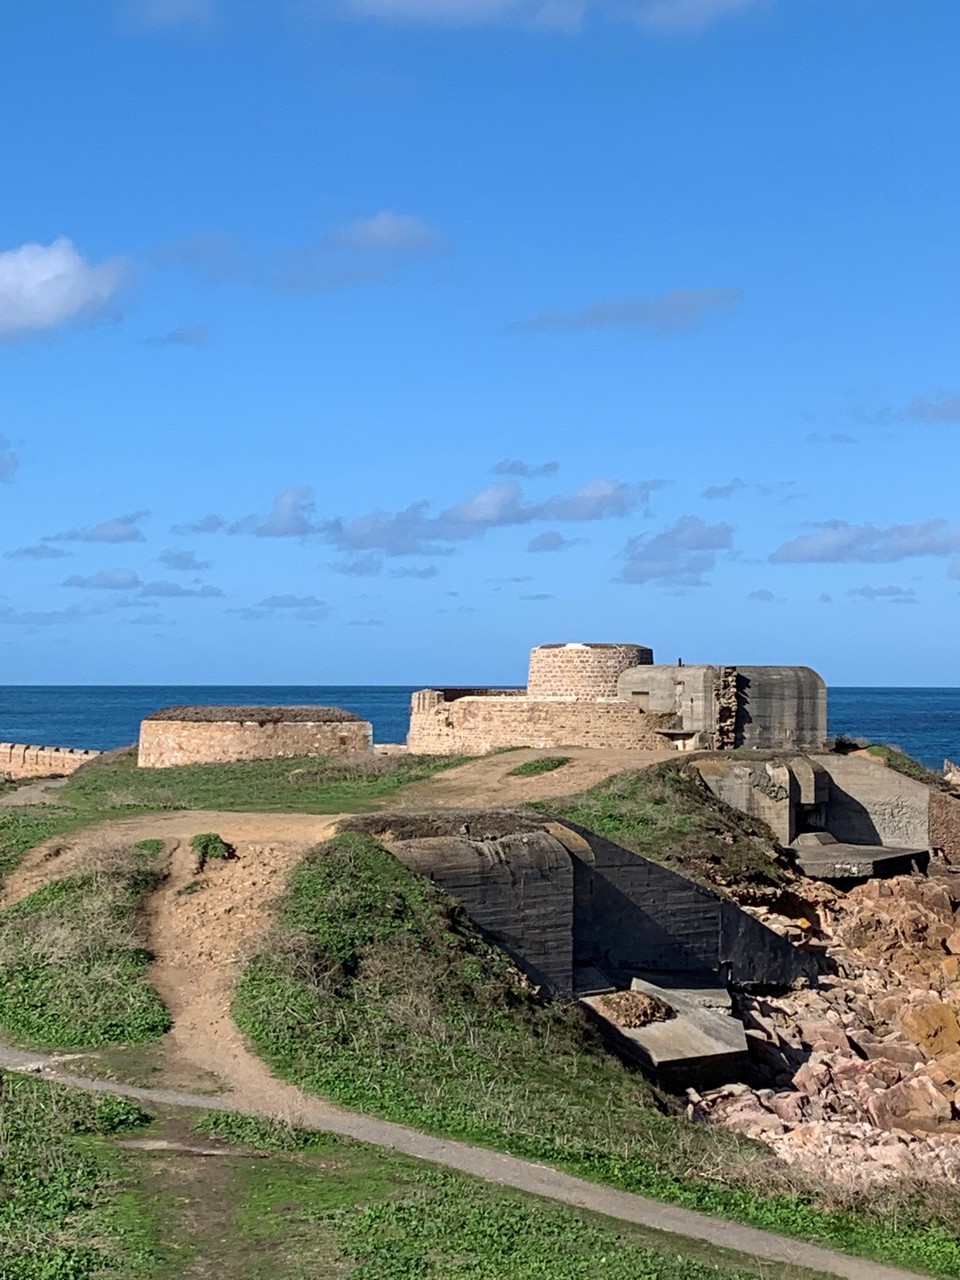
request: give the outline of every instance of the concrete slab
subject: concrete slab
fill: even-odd
[[[672,985],[661,985],[639,977],[632,980],[630,988],[659,998],[675,1010],[674,1018],[639,1028],[620,1028],[602,1013],[595,996],[582,998],[582,1002],[621,1052],[651,1074],[668,1089],[679,1090],[689,1086],[708,1088],[740,1077],[748,1063],[748,1047],[743,1025],[729,1013],[729,993],[714,982],[712,988],[703,983],[685,987],[678,981],[671,983],[671,974],[657,974],[658,981],[665,979]],[[682,975],[682,980],[689,984],[691,975]]]
[[[842,881],[895,876],[925,869],[929,859],[929,852],[925,849],[893,847],[847,843],[838,841],[828,833],[809,833],[801,836],[793,843],[799,869],[808,877],[830,881]]]

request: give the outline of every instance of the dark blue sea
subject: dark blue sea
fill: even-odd
[[[140,719],[161,707],[182,704],[323,704],[343,707],[372,721],[377,742],[403,742],[407,732],[411,686],[129,686],[58,687],[0,686],[0,741],[104,750],[136,742]],[[829,728],[831,735],[844,734],[896,746],[938,771],[946,758],[960,760],[960,688],[833,688],[829,695]]]

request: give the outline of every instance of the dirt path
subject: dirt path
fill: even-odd
[[[0,795],[0,808],[7,808],[36,805],[53,804],[57,802],[57,791],[64,786],[68,779],[64,778],[48,778],[30,784],[19,786],[14,790],[4,795]]]
[[[674,1206],[577,1178],[552,1168],[455,1141],[439,1139],[401,1125],[333,1108],[316,1099],[303,1097],[303,1109],[290,1117],[301,1127],[342,1136],[392,1150],[495,1183],[687,1239],[697,1240],[763,1261],[787,1263],[842,1280],[925,1280],[919,1275]],[[62,1073],[55,1058],[0,1048],[0,1069],[34,1074],[91,1092],[128,1097],[150,1104],[264,1115],[271,1115],[266,1107],[201,1095],[135,1087]]]
[[[526,748],[483,757],[453,769],[443,771],[422,782],[412,784],[383,802],[383,809],[405,811],[444,807],[468,808],[507,807],[527,802],[575,794],[594,786],[617,772],[648,767],[661,761],[676,760],[678,752],[568,748],[547,751]],[[512,777],[510,773],[521,764],[548,756],[569,757],[569,763],[551,772],[529,777]]]
[[[313,818],[307,838],[282,840],[272,836],[267,843],[252,843],[224,824],[216,828],[238,850],[236,859],[211,862],[198,873],[196,856],[185,839],[177,842],[170,857],[169,872],[160,889],[148,901],[145,914],[146,942],[154,957],[148,976],[173,1018],[173,1028],[164,1039],[163,1050],[179,1063],[216,1077],[244,1103],[293,1120],[307,1105],[299,1090],[276,1079],[258,1057],[249,1052],[229,1012],[233,991],[241,967],[265,934],[288,874],[311,846],[332,834],[337,818]]]
[[[277,849],[277,863],[283,862],[283,875],[308,848],[329,836],[336,822],[346,815],[286,814],[178,810],[153,813],[140,813],[91,825],[69,834],[55,836],[32,849],[16,869],[4,879],[0,896],[0,908],[11,905],[54,879],[68,875],[90,858],[98,847],[128,845],[146,839],[159,839],[169,842],[189,839],[200,832],[215,831],[239,849],[243,846],[259,847],[265,876],[269,873],[274,863],[273,855],[266,856],[266,849]],[[293,862],[286,860],[282,851],[292,846],[299,852]]]

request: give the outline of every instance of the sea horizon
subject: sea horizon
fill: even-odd
[[[0,741],[104,751],[136,743],[141,719],[164,706],[188,704],[290,705],[300,703],[340,706],[371,721],[376,743],[403,743],[409,727],[410,695],[429,684],[314,685],[256,684],[120,684],[0,685]],[[960,757],[960,686],[899,685],[895,686],[834,686],[828,688],[828,731],[831,737],[844,736],[893,745],[939,772],[945,759]]]

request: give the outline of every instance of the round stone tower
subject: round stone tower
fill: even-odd
[[[531,698],[557,698],[590,701],[606,698],[617,698],[619,676],[633,666],[653,664],[652,649],[634,644],[571,643],[539,645],[531,651],[527,695]]]

